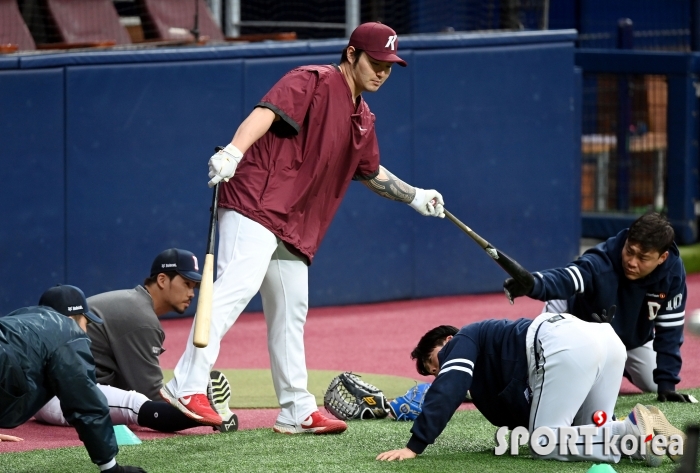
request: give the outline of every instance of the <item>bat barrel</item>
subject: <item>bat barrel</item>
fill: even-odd
[[[193,344],[199,348],[207,347],[209,340],[209,336],[212,306],[213,286],[213,276],[214,254],[206,254],[205,261],[202,273],[202,280],[200,284],[199,294],[195,318],[194,327]]]

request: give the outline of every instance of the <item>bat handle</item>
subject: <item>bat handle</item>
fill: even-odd
[[[514,305],[514,300],[509,291],[504,287],[504,292],[510,303],[510,305]]]
[[[213,193],[210,219],[209,230],[206,253],[209,254],[213,254],[216,238],[216,223],[218,219],[217,210],[219,198],[220,188],[220,183],[217,183],[214,188]],[[215,146],[215,152],[220,152],[225,148],[221,146]]]
[[[445,216],[471,237],[474,240],[484,249],[486,249],[490,246],[489,242],[484,239],[479,235],[472,230],[472,229],[462,222],[450,212],[446,209],[444,209]]]
[[[214,188],[212,200],[212,204],[210,217],[209,232],[207,244],[207,254],[213,254],[216,240],[216,223],[218,219],[217,216],[217,211],[219,196],[220,187],[220,183],[217,183]]]

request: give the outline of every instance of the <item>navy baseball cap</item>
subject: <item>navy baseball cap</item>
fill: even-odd
[[[103,320],[98,316],[90,311],[83,291],[77,287],[70,285],[58,285],[49,289],[43,293],[39,301],[39,305],[49,307],[62,314],[68,316],[83,314],[91,323],[102,324]]]
[[[397,63],[405,68],[408,64],[396,54],[398,50],[398,38],[396,32],[388,26],[378,22],[369,22],[359,25],[352,33],[349,40],[348,45],[364,51],[372,58],[376,60]]]
[[[175,271],[184,278],[196,282],[201,282],[201,275],[199,272],[198,262],[196,256],[191,252],[184,250],[175,248],[171,248],[160,253],[152,263],[150,277],[164,272]]]

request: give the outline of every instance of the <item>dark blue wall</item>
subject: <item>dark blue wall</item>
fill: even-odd
[[[530,268],[541,268],[558,260],[548,253],[553,250],[562,256],[578,246],[579,234],[574,232],[580,213],[574,210],[578,202],[578,162],[574,161],[574,119],[572,112],[574,67],[568,45],[552,45],[545,50],[540,47],[464,49],[415,53],[415,68],[421,71],[440,70],[441,74],[416,74],[414,90],[434,90],[440,92],[416,95],[414,109],[420,111],[414,118],[414,148],[426,151],[415,154],[415,182],[419,187],[432,185],[439,189],[447,189],[446,204],[459,218],[494,245]],[[470,292],[494,291],[502,278],[502,270],[494,264],[473,264],[484,260],[484,254],[467,236],[456,231],[445,222],[418,221],[416,225],[416,295],[453,294],[461,288],[469,288]]]
[[[65,278],[66,227],[64,141],[64,69],[58,68],[34,71],[14,70],[0,71],[0,177],[0,249],[2,256],[0,267],[0,315],[20,305],[36,304],[42,291]]]
[[[296,64],[336,62],[343,42],[326,41],[154,51],[86,53],[20,57],[16,64],[4,61],[0,75],[1,202],[3,219],[0,235],[4,263],[0,269],[0,314],[35,301],[50,284],[65,282],[81,286],[88,295],[141,283],[158,251],[173,246],[190,249],[203,260],[210,203],[206,163],[215,145],[228,143],[239,123],[277,79]],[[537,33],[403,37],[401,55],[410,63],[408,68],[395,67],[387,84],[377,93],[365,97],[376,116],[383,165],[411,184],[442,191],[448,209],[494,244],[533,270],[566,263],[577,254],[580,227],[578,150],[575,144],[578,87],[575,79],[572,31]],[[368,302],[417,297],[499,291],[505,275],[471,240],[448,221],[422,217],[407,206],[380,198],[353,182],[310,271],[310,301],[313,306]],[[259,310],[258,299],[249,308]]]

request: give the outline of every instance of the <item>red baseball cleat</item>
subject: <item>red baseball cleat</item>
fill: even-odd
[[[344,432],[347,428],[347,424],[343,421],[328,418],[322,415],[319,411],[315,411],[300,424],[296,425],[291,425],[280,423],[279,421],[275,423],[273,430],[278,433],[291,434],[306,433],[310,433],[318,435],[325,434],[336,434]]]
[[[222,419],[220,415],[212,409],[208,398],[206,394],[195,394],[178,398],[176,398],[168,389],[166,385],[160,391],[160,396],[167,402],[174,406],[184,414],[202,424],[217,427],[222,424]]]

